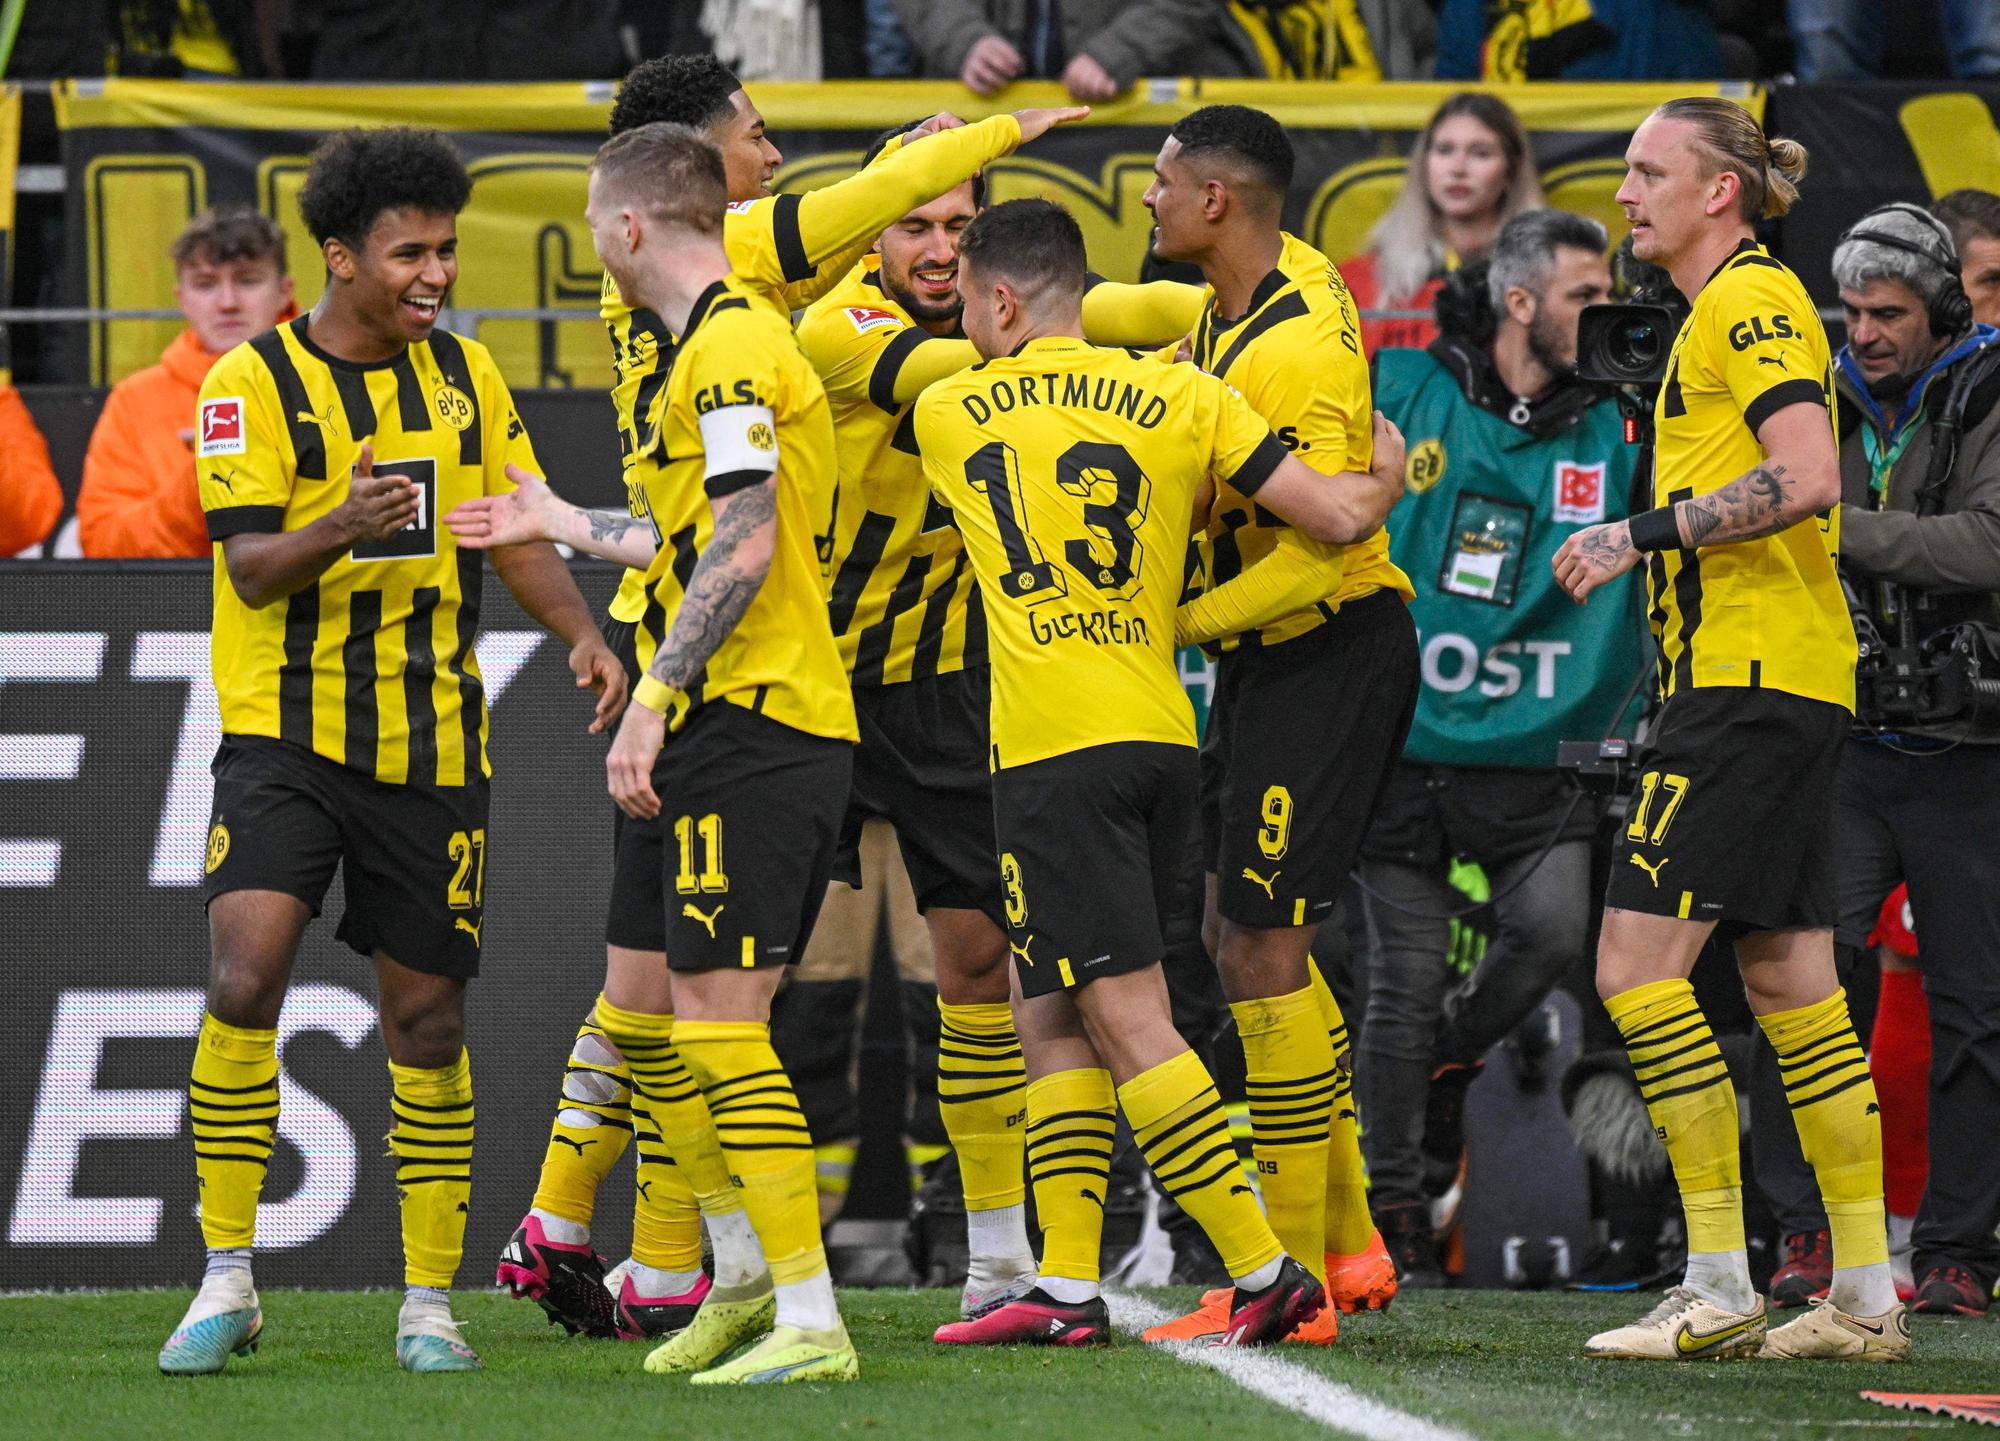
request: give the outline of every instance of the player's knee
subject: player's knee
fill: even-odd
[[[392,1059],[405,1066],[430,1069],[453,1065],[464,1045],[464,1022],[461,987],[430,987],[416,994],[393,995],[385,990],[378,1013]]]
[[[275,1029],[286,993],[289,968],[282,960],[274,962],[269,958],[217,953],[213,959],[207,997],[207,1011],[225,1024],[252,1029]]]

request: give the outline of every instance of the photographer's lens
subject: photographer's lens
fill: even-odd
[[[1655,373],[1661,359],[1662,350],[1660,333],[1651,320],[1634,320],[1617,330],[1612,337],[1611,354],[1617,367],[1636,379],[1648,378]]]

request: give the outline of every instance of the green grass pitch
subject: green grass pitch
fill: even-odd
[[[642,1346],[574,1340],[547,1326],[536,1307],[483,1292],[459,1295],[458,1312],[487,1365],[483,1375],[410,1377],[392,1359],[396,1293],[265,1292],[266,1346],[219,1377],[169,1380],[156,1373],[155,1352],[187,1303],[183,1292],[0,1297],[0,1354],[7,1358],[0,1436],[276,1440],[295,1437],[446,1438],[675,1438],[814,1441],[827,1436],[1107,1441],[1128,1437],[1209,1437],[1282,1441],[1336,1433],[1241,1390],[1229,1378],[1124,1338],[1105,1351],[945,1350],[927,1341],[932,1328],[953,1315],[955,1292],[848,1291],[841,1302],[864,1363],[861,1383],[707,1392],[639,1370]],[[1680,1365],[1586,1362],[1576,1354],[1584,1336],[1641,1312],[1650,1298],[1459,1292],[1406,1296],[1386,1315],[1347,1319],[1337,1349],[1281,1348],[1283,1359],[1400,1411],[1483,1440],[1656,1441],[1661,1437],[1810,1438],[1981,1435],[1969,1425],[1879,1408],[1858,1398],[1860,1389],[1936,1392],[2000,1390],[2000,1327],[1990,1320],[1915,1320],[1916,1362],[1898,1367],[1745,1362]],[[1161,1305],[1192,1301],[1193,1292],[1156,1292]]]

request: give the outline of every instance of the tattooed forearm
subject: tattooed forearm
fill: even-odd
[[[1690,547],[1737,542],[1771,536],[1804,518],[1802,514],[1791,514],[1795,484],[1782,464],[1761,464],[1729,484],[1706,496],[1682,501],[1676,510],[1683,542]]]
[[[771,480],[734,493],[718,509],[714,532],[695,565],[672,625],[647,673],[669,687],[685,692],[737,625],[761,587],[768,571],[768,547],[754,559],[746,553],[750,542],[775,524],[776,486]]]
[[[1620,566],[1632,548],[1628,530],[1622,526],[1602,526],[1583,533],[1579,538],[1579,549],[1587,560],[1593,564],[1606,567]]]
[[[606,509],[587,509],[582,512],[589,525],[590,535],[593,540],[614,542],[622,540],[630,530],[641,524],[640,520],[624,512]]]

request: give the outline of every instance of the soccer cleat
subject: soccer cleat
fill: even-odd
[[[1209,1344],[1220,1346],[1255,1346],[1290,1337],[1301,1326],[1314,1320],[1325,1307],[1325,1290],[1298,1261],[1285,1256],[1278,1276],[1269,1286],[1252,1293],[1236,1288],[1226,1329]]]
[[[1378,1232],[1397,1272],[1399,1290],[1444,1288],[1447,1282],[1433,1233],[1429,1207],[1423,1202],[1383,1206],[1377,1213]]]
[[[688,1323],[645,1357],[644,1370],[654,1374],[678,1374],[704,1371],[735,1348],[770,1331],[775,1317],[775,1291],[768,1277],[756,1285],[732,1289],[713,1284]]]
[[[1398,1293],[1397,1268],[1378,1229],[1372,1235],[1368,1246],[1362,1252],[1344,1256],[1326,1253],[1327,1300],[1339,1313],[1352,1314],[1358,1311],[1386,1311]]]
[[[958,1345],[1046,1345],[1070,1347],[1107,1344],[1112,1336],[1108,1310],[1101,1296],[1078,1303],[1065,1303],[1057,1300],[1036,1286],[1019,1298],[1002,1304],[975,1318],[938,1327],[932,1338],[936,1343]]]
[[[1961,1315],[1975,1316],[1985,1314],[1991,1305],[1991,1294],[1970,1271],[1954,1264],[1928,1267],[1917,1285],[1914,1310],[1924,1314]]]
[[[199,1375],[221,1373],[231,1355],[247,1357],[257,1350],[261,1340],[262,1318],[258,1298],[248,1271],[237,1274],[219,1274],[205,1278],[187,1312],[159,1352],[158,1366],[165,1375]]]
[[[674,1296],[655,1298],[641,1296],[628,1272],[622,1279],[616,1305],[619,1340],[659,1339],[684,1330],[713,1286],[710,1278],[704,1273],[689,1290]]]
[[[1032,1268],[1007,1279],[980,1287],[968,1276],[962,1292],[959,1312],[961,1320],[975,1320],[1013,1301],[1021,1299],[1036,1289],[1039,1281],[1038,1273]]]
[[[617,1300],[604,1284],[604,1260],[589,1244],[571,1245],[549,1239],[538,1216],[526,1215],[501,1254],[496,1273],[496,1283],[517,1298],[534,1299],[553,1324],[562,1326],[570,1335],[580,1333],[599,1339],[617,1339],[622,1333]]]
[[[1284,1343],[1288,1345],[1310,1345],[1330,1347],[1337,1343],[1341,1313],[1333,1304],[1323,1306],[1314,1317],[1301,1323],[1285,1335]]]
[[[1768,1290],[1770,1306],[1774,1309],[1798,1308],[1826,1296],[1831,1285],[1833,1267],[1830,1232],[1825,1229],[1785,1236],[1787,1260],[1773,1273]]]
[[[1142,1333],[1142,1340],[1149,1344],[1168,1342],[1209,1341],[1219,1336],[1227,1329],[1231,1304],[1235,1294],[1233,1288],[1225,1287],[1204,1292],[1197,1307],[1188,1313],[1148,1329]]]
[[[1758,1355],[1768,1359],[1833,1359],[1866,1362],[1899,1362],[1910,1360],[1911,1341],[1907,1309],[1899,1303],[1878,1316],[1860,1317],[1840,1310],[1828,1299],[1815,1299],[1804,1314],[1769,1332]]]
[[[813,1331],[781,1325],[754,1346],[734,1358],[690,1377],[690,1385],[749,1385],[820,1381],[852,1381],[859,1378],[859,1359],[843,1326],[831,1330]]]
[[[415,1305],[406,1301],[399,1315],[396,1339],[396,1354],[400,1367],[414,1373],[433,1373],[475,1371],[481,1369],[481,1359],[465,1342],[448,1308],[437,1305]]]
[[[1737,1314],[1718,1307],[1684,1286],[1674,1286],[1647,1316],[1632,1324],[1595,1335],[1586,1342],[1583,1354],[1592,1358],[1679,1360],[1713,1360],[1755,1356],[1766,1335],[1767,1317],[1763,1299],[1757,1298],[1753,1312]]]

